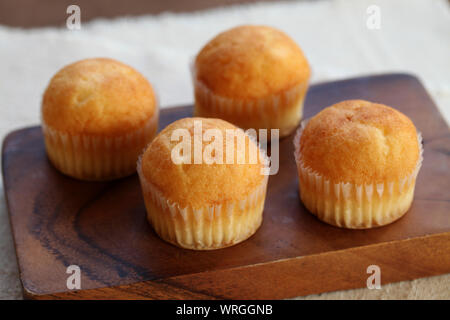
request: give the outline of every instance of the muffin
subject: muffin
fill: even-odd
[[[218,249],[239,243],[254,234],[261,224],[267,184],[267,175],[262,175],[267,166],[266,157],[250,137],[230,123],[219,119],[193,118],[184,118],[171,124],[161,131],[149,145],[138,163],[138,170],[147,212],[148,220],[156,232],[162,239],[179,247],[198,250]],[[205,137],[212,132],[223,136],[222,140],[214,138],[221,150],[215,148],[211,150],[211,142],[206,142]],[[242,142],[239,148],[239,142],[234,143],[235,139],[225,138],[226,132],[235,133],[237,140]],[[204,155],[213,155],[214,162],[210,159]],[[180,144],[187,146],[180,152]],[[251,154],[256,155],[252,162]],[[204,158],[197,159],[197,154]],[[194,139],[198,144],[196,149]],[[238,157],[242,156],[241,162]]]
[[[194,86],[195,106],[194,115],[204,117],[214,117],[224,119],[244,129],[279,129],[280,137],[288,135],[297,127],[302,116],[303,102],[307,91],[310,74],[310,69],[307,61],[301,49],[292,39],[279,30],[266,26],[252,26],[248,25],[237,27],[219,34],[202,48],[196,57],[192,67],[192,73]]]
[[[139,155],[156,134],[158,119],[158,110],[157,101],[151,85],[140,73],[128,66],[112,59],[97,58],[83,60],[66,66],[54,75],[44,93],[41,110],[43,132],[48,158],[58,170],[69,176],[84,180],[109,180],[126,176],[136,172],[136,163]]]
[[[402,217],[410,208],[413,198],[416,178],[422,162],[422,151],[421,138],[414,125],[408,117],[396,110],[384,105],[361,100],[351,100],[338,103],[323,110],[300,127],[294,140],[295,154],[299,177],[300,197],[306,208],[324,222],[340,227],[360,229],[386,225]]]

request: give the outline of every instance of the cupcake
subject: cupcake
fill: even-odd
[[[195,101],[195,108],[194,112],[196,116],[222,118],[244,129],[279,129],[280,137],[288,135],[297,127],[302,115],[303,104],[307,89],[310,75],[310,69],[307,61],[301,49],[292,39],[279,30],[266,26],[240,26],[224,32],[212,39],[198,54],[192,67]]]
[[[126,176],[135,172],[138,156],[156,133],[158,121],[158,110],[157,101],[151,85],[143,76],[131,67],[111,59],[99,58],[83,60],[64,67],[52,78],[44,94],[42,104],[42,127],[48,158],[58,170],[69,176],[84,180],[109,180]]]
[[[240,129],[225,121],[217,119],[195,118],[184,118],[171,124],[158,134],[149,145],[138,163],[138,170],[147,212],[148,220],[156,232],[162,239],[179,247],[198,250],[218,249],[236,244],[245,240],[255,233],[261,224],[267,184],[267,175],[262,175],[267,165],[265,156],[252,139]],[[215,135],[213,140],[218,143],[215,148],[211,148],[211,133],[222,136],[219,140]],[[234,143],[235,139],[226,138],[227,132],[235,134],[236,140],[241,142]],[[186,145],[183,150],[179,144]]]
[[[299,177],[300,197],[306,208],[324,222],[340,227],[360,229],[386,225],[402,217],[410,208],[413,198],[416,178],[422,162],[422,151],[421,138],[414,125],[408,117],[396,110],[384,105],[361,100],[351,100],[341,102],[323,110],[300,127],[294,140],[296,161]]]

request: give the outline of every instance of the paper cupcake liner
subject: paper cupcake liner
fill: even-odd
[[[42,126],[47,153],[50,160],[58,170],[67,175],[78,179],[95,181],[110,180],[127,176],[133,174],[136,170],[136,163],[140,154],[145,147],[152,139],[156,134],[158,123],[158,108],[155,113],[147,122],[144,126],[127,134],[115,137],[110,137],[84,134],[76,135],[59,131],[52,128],[43,122]]]
[[[142,172],[140,161],[138,161],[138,169],[148,220],[160,238],[182,248],[198,250],[209,250],[227,247],[242,242],[254,234],[261,224],[266,193],[268,177],[264,176],[262,183],[244,199],[236,202],[226,202],[201,208],[194,208],[190,206],[182,207],[177,203],[169,200],[151,183],[145,177]]]
[[[228,121],[244,129],[280,129],[280,137],[288,135],[297,127],[302,116],[304,100],[308,86],[307,82],[299,84],[284,92],[257,99],[236,99],[220,96],[211,91],[206,85],[196,78],[196,74],[195,67],[191,65],[191,73],[194,86],[195,105],[194,112],[195,116],[220,118]]]
[[[417,137],[420,150],[419,159],[414,170],[403,179],[382,183],[355,184],[342,182],[334,183],[305,165],[299,157],[300,138],[307,122],[303,121],[294,139],[295,155],[299,178],[300,197],[306,208],[321,220],[335,226],[356,229],[369,228],[388,224],[400,218],[408,211],[413,199],[416,178],[421,167],[423,159],[422,137],[419,132]]]

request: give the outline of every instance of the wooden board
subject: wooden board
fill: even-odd
[[[214,251],[191,251],[178,248],[159,239],[145,220],[145,211],[137,176],[106,183],[81,182],[64,176],[51,166],[46,157],[40,127],[34,127],[12,132],[5,140],[3,146],[3,171],[4,185],[25,297],[35,299],[58,298],[70,299],[149,298],[157,299],[188,298],[215,298],[240,299],[283,298],[335,290],[365,287],[368,275],[365,269],[374,264],[381,267],[381,284],[450,272],[450,137],[449,128],[419,81],[411,75],[392,74],[351,79],[312,86],[306,100],[305,117],[311,117],[324,107],[345,99],[360,98],[383,103],[398,108],[412,119],[424,137],[424,163],[418,178],[414,203],[405,217],[390,225],[370,230],[344,230],[324,224],[307,212],[299,200],[297,175],[293,155],[292,136],[280,141],[280,172],[270,178],[262,227],[248,240],[236,246]],[[177,119],[192,115],[192,106],[162,109],[160,128]],[[66,288],[66,268],[69,264],[81,267],[81,290],[71,291]]]

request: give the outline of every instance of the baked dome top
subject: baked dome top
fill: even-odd
[[[307,61],[300,47],[286,34],[272,27],[246,25],[233,28],[218,35],[206,44],[196,57],[195,64],[195,78],[216,94],[226,97],[245,99],[254,99],[281,93],[297,85],[307,82],[310,75],[310,69]]]
[[[416,128],[410,119],[399,111],[387,106],[362,100],[347,100],[326,108],[309,120],[301,135],[296,156],[302,161],[304,166],[309,168],[333,182],[348,182],[358,184],[398,181],[409,176],[416,168],[420,155],[420,150],[418,142]]]
[[[112,59],[102,58],[95,58],[78,61],[63,68],[53,76],[44,94],[42,104],[42,118],[45,124],[57,130],[74,134],[121,135],[142,127],[156,111],[157,106],[154,92],[151,85],[139,72],[128,66]]]
[[[174,122],[161,131],[149,145],[142,156],[140,166],[145,179],[152,184],[169,200],[177,203],[182,207],[190,206],[196,208],[202,208],[206,206],[223,203],[229,201],[238,201],[244,199],[262,183],[264,177],[261,173],[264,166],[262,159],[258,157],[257,161],[250,162],[250,151],[259,154],[259,148],[242,130],[223,120],[207,118],[185,118]],[[208,164],[203,158],[202,163],[194,164],[194,128],[197,121],[201,122],[202,135],[209,129],[214,129],[223,134],[223,152],[222,156],[223,164],[217,163]],[[172,136],[177,129],[184,129],[191,142],[190,164],[186,163],[176,164],[172,158],[172,153],[183,140],[178,138],[172,140]],[[237,164],[237,155],[239,151],[237,143],[231,144],[231,148],[227,150],[226,130],[232,130],[241,141],[245,141],[245,161],[241,164]],[[226,158],[228,150],[233,150],[232,158],[234,163],[227,164]],[[207,147],[215,138],[210,141],[203,140],[201,151],[204,155]],[[213,151],[209,154],[216,155]]]

